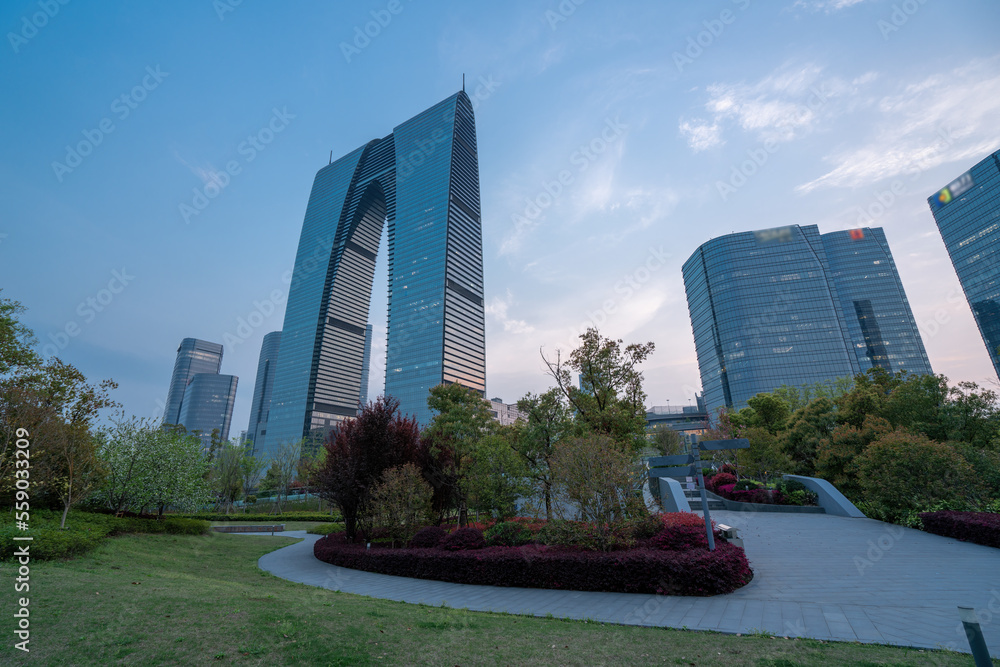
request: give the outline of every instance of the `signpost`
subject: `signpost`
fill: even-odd
[[[689,455],[679,455],[649,458],[650,470],[650,477],[684,477],[693,476],[697,477],[700,490],[700,497],[705,520],[708,542],[710,551],[714,551],[715,547],[707,496],[701,464],[700,452],[748,448],[749,442],[746,438],[734,439],[699,441],[692,449],[693,453]]]

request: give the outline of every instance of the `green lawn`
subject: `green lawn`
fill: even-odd
[[[618,626],[461,611],[404,604],[327,591],[281,580],[258,570],[256,560],[265,553],[293,542],[293,538],[215,534],[204,536],[138,535],[113,538],[86,555],[70,561],[31,563],[30,597],[31,655],[13,649],[13,584],[5,585],[0,664],[65,665],[367,665],[371,664],[492,665],[586,665],[647,663],[693,665],[970,665],[970,656],[858,645]],[[15,566],[0,562],[0,579],[13,583]]]

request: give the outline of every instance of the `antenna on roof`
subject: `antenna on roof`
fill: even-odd
[[[462,91],[465,92],[465,73],[463,73],[462,76]]]
[[[330,152],[329,164],[332,164],[332,149]]]

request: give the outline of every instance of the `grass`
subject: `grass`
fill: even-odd
[[[0,665],[352,665],[395,664],[464,665],[633,664],[637,662],[696,665],[969,665],[970,656],[865,645],[620,626],[436,608],[372,599],[291,583],[258,570],[256,563],[259,556],[296,540],[284,537],[213,534],[204,536],[130,535],[111,539],[75,560],[31,563],[31,655],[13,649],[12,621],[13,603],[6,601],[1,625],[7,638],[0,646]],[[0,579],[12,583],[16,566],[0,562]],[[14,600],[11,586],[5,600]]]

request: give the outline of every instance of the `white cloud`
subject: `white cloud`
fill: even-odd
[[[712,148],[723,144],[724,142],[721,137],[721,127],[717,122],[713,122],[710,126],[707,122],[701,120],[697,120],[693,122],[682,121],[679,127],[680,133],[686,137],[689,145],[695,153]]]
[[[822,78],[823,68],[811,63],[799,66],[785,64],[759,81],[752,83],[715,83],[707,86],[708,99],[704,106],[711,116],[708,120],[681,121],[679,128],[693,150],[698,152],[724,143],[723,132],[726,126],[734,126],[746,132],[754,134],[759,141],[790,141],[813,131],[821,121],[841,115],[854,106],[852,99],[865,87],[877,79],[877,74],[872,71],[848,81],[835,77]]]
[[[512,292],[508,289],[503,297],[495,296],[486,306],[486,313],[502,324],[505,332],[516,334],[530,333],[534,331],[534,327],[528,324],[523,320],[519,320],[513,319],[508,316],[508,309],[512,305],[514,298]]]
[[[899,85],[893,92],[874,101],[873,112],[880,116],[873,124],[878,129],[863,144],[842,150],[824,159],[834,167],[825,174],[796,188],[800,193],[826,187],[856,187],[902,174],[919,172],[950,162],[976,160],[996,149],[1000,141],[1000,110],[995,102],[1000,96],[1000,77],[997,73],[1000,57],[974,62],[946,73],[934,74],[914,83]]]

